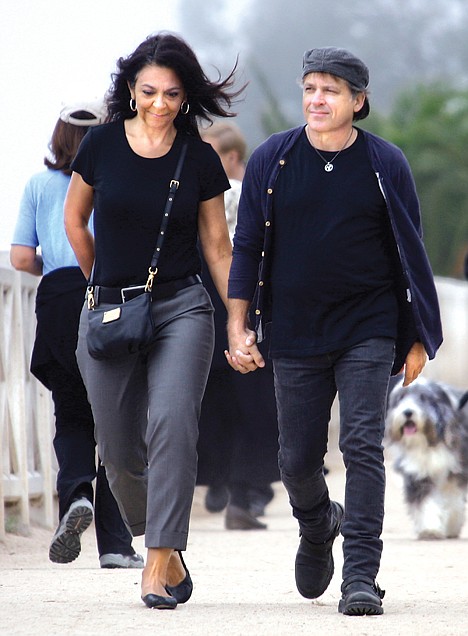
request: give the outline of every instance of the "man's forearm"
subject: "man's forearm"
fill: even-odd
[[[232,298],[228,298],[228,332],[231,331],[236,332],[245,330],[248,326],[248,317],[250,305],[250,301],[242,299]]]

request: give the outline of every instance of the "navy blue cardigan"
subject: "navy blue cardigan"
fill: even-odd
[[[422,342],[431,360],[442,342],[442,332],[439,307],[433,275],[423,242],[419,203],[410,167],[402,151],[391,143],[369,132],[361,130],[366,142],[369,158],[385,200],[401,264],[397,285],[399,308],[398,332],[393,373],[398,373],[401,369],[411,346],[418,340]],[[265,324],[270,321],[271,311],[269,280],[270,275],[273,219],[273,195],[278,174],[287,161],[287,155],[305,127],[301,126],[271,136],[255,150],[249,161],[243,183],[234,242],[233,261],[230,273],[228,292],[229,297],[252,301],[255,314],[255,328],[259,343],[263,338]]]

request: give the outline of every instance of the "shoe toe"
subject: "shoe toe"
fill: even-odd
[[[225,518],[225,528],[229,530],[263,530],[267,528],[267,525],[261,522],[247,510],[231,504],[227,508]]]
[[[166,597],[154,594],[148,594],[141,598],[142,600],[149,609],[174,609],[177,607],[177,603],[176,599],[170,596]]]

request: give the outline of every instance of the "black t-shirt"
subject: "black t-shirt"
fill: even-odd
[[[123,120],[90,129],[82,142],[72,167],[94,190],[94,213],[95,259],[94,282],[99,285],[118,287],[145,283],[170,186],[174,174],[183,141],[188,140],[187,152],[158,265],[157,281],[168,281],[199,273],[201,268],[197,245],[198,203],[214,197],[230,187],[219,157],[210,145],[197,138],[187,136],[179,132],[170,151],[162,157],[152,159],[139,156],[131,148],[126,137]]]
[[[391,233],[384,199],[367,155],[363,136],[359,133],[356,141],[335,159],[333,172],[325,172],[323,161],[309,143],[304,131],[291,151],[278,178],[274,194],[272,286],[273,314],[272,313],[271,357],[302,357],[321,354],[350,346],[370,337],[395,337],[398,311],[394,288],[395,274]],[[319,151],[327,161],[337,153]]]

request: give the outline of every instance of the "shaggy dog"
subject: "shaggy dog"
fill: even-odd
[[[403,475],[405,499],[418,539],[434,539],[455,538],[459,536],[465,519],[465,505],[468,482],[468,414],[467,393],[441,383],[420,378],[405,388],[400,381],[389,393],[385,438],[387,447],[394,460],[394,469]]]

